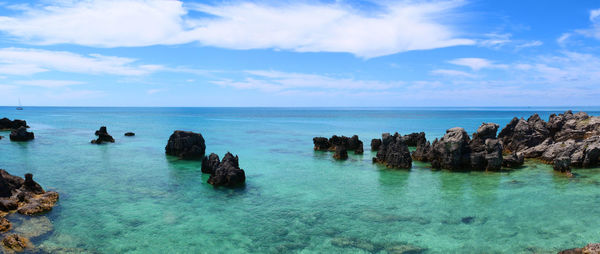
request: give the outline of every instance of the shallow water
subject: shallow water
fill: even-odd
[[[496,122],[503,127],[513,116],[526,117],[537,111],[543,119],[564,109],[535,108],[455,109],[287,109],[191,108],[28,108],[22,111],[0,107],[0,117],[26,119],[37,139],[27,143],[9,142],[7,132],[0,132],[0,167],[18,176],[30,171],[43,187],[60,192],[62,198],[52,212],[45,215],[53,224],[52,230],[31,239],[35,245],[46,251],[58,252],[64,250],[100,253],[321,253],[386,253],[410,249],[433,253],[548,253],[600,241],[600,205],[600,169],[573,170],[579,177],[570,179],[553,172],[550,166],[529,162],[522,169],[500,173],[453,173],[445,171],[431,171],[425,163],[415,163],[411,171],[385,169],[370,162],[374,154],[368,151],[370,139],[380,137],[381,133],[426,131],[428,139],[442,136],[447,128],[461,126],[471,133],[483,122]],[[177,129],[201,132],[206,140],[208,151],[223,155],[227,150],[240,156],[240,164],[247,174],[247,186],[238,190],[216,189],[206,183],[208,176],[200,172],[200,162],[181,161],[164,155],[164,147],[170,134]],[[365,155],[350,155],[349,161],[333,161],[329,152],[313,152],[312,136],[358,135],[365,144]],[[97,146],[89,143],[100,125],[106,125],[117,143]],[[600,115],[599,109],[587,108],[589,114]],[[126,131],[135,131],[136,137],[123,137]]]

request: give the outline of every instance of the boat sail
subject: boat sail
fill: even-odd
[[[15,109],[18,110],[23,110],[23,109],[20,98],[19,99],[19,106]]]

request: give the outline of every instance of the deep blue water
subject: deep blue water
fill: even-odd
[[[62,198],[52,212],[36,218],[28,224],[45,225],[44,233],[31,239],[40,251],[65,251],[107,253],[366,253],[392,253],[417,248],[429,253],[550,253],[599,241],[600,169],[575,170],[579,177],[570,179],[553,172],[550,166],[529,162],[522,169],[500,173],[431,171],[425,163],[415,163],[411,171],[386,169],[370,163],[374,153],[368,151],[369,141],[385,132],[407,133],[425,131],[428,139],[442,136],[449,127],[461,126],[471,133],[483,122],[496,122],[503,128],[514,116],[526,118],[537,112],[546,121],[550,113],[562,113],[566,108],[137,108],[75,108],[29,107],[17,112],[13,107],[0,107],[0,117],[26,119],[36,137],[35,141],[24,143],[8,141],[8,132],[0,132],[0,167],[20,176],[29,171],[42,186],[59,192]],[[222,155],[228,151],[240,156],[240,166],[247,172],[246,187],[234,190],[216,189],[206,183],[208,176],[200,173],[200,162],[181,161],[164,155],[164,147],[173,130],[189,130],[203,133],[209,151]],[[365,144],[365,155],[353,155],[345,162],[334,161],[329,153],[313,151],[312,137],[358,134]],[[97,146],[89,143],[97,129],[103,124],[115,138],[117,143]],[[600,115],[600,108],[569,108],[586,111],[592,115]],[[135,131],[136,137],[123,137],[126,131]]]

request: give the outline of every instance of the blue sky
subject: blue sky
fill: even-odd
[[[366,1],[173,1],[132,0],[104,1],[42,0],[0,2],[0,105],[15,105],[20,97],[24,105],[83,106],[415,106],[600,106],[600,2],[596,1]]]

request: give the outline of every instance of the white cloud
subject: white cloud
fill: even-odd
[[[537,47],[543,45],[543,42],[538,40],[534,40],[534,41],[527,42],[517,45],[516,48],[517,50],[520,49],[531,47]]]
[[[511,38],[513,34],[507,33],[487,33],[489,34],[485,34],[486,39],[482,40],[479,41],[478,44],[484,47],[487,47],[497,49],[502,47],[503,46],[512,42]]]
[[[380,6],[381,10],[371,13],[365,13],[341,2],[332,3],[296,2],[281,4],[248,2],[222,3],[216,5],[196,4],[183,5],[181,1],[153,0],[90,0],[86,1],[55,1],[46,6],[26,7],[21,15],[0,17],[0,30],[23,41],[44,45],[66,43],[103,47],[168,45],[198,42],[203,45],[234,49],[262,49],[269,48],[305,52],[347,52],[364,58],[375,57],[413,50],[421,50],[475,44],[473,40],[460,38],[460,34],[449,25],[455,20],[457,10],[464,1],[411,1],[389,2]],[[194,18],[187,14],[191,11],[201,12],[210,17]]]
[[[91,74],[107,74],[131,76],[144,75],[161,69],[163,67],[156,65],[135,65],[135,59],[94,54],[88,55],[82,55],[64,51],[53,51],[36,49],[14,48],[0,48],[0,74],[21,75],[28,75],[51,70],[65,72]]]
[[[562,47],[564,47],[566,44],[568,40],[571,36],[571,33],[564,33],[557,39],[557,43]]]
[[[595,23],[600,23],[600,9],[594,9],[596,10],[591,10],[590,13],[590,21],[594,22]]]
[[[80,81],[64,80],[21,80],[13,82],[18,85],[33,86],[49,88],[56,88],[69,86],[85,84],[85,83]]]
[[[476,75],[462,71],[445,69],[437,69],[432,71],[431,70],[431,74],[437,75],[448,76],[459,77],[474,78],[477,76]]]
[[[470,68],[475,71],[478,71],[485,68],[490,69],[492,68],[501,69],[507,68],[509,66],[502,64],[496,64],[489,60],[481,58],[460,58],[452,60],[448,62],[455,65],[465,66]]]
[[[154,94],[158,93],[159,92],[164,91],[161,89],[150,89],[146,91],[146,93],[151,95]]]
[[[592,27],[585,29],[580,29],[575,31],[575,33],[588,37],[590,37],[595,38],[600,40],[600,9],[594,9],[596,10],[591,10],[590,13],[589,18],[592,23]]]

